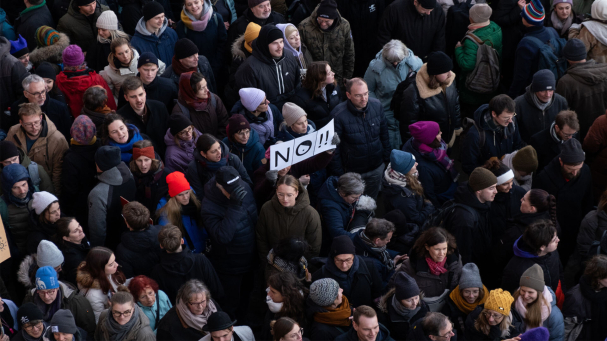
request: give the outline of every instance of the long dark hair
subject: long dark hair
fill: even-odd
[[[79,284],[86,288],[90,288],[93,284],[94,280],[98,281],[101,290],[105,294],[114,290],[105,272],[105,267],[113,254],[113,251],[105,247],[95,247],[90,250],[85,259],[78,267],[78,272],[83,273],[87,273],[91,276],[89,280],[85,280],[79,275]],[[124,284],[126,280],[125,276],[119,268],[112,277],[118,285]]]
[[[304,287],[302,283],[293,273],[287,272],[278,272],[271,275],[268,279],[268,285],[274,289],[280,292],[284,299],[282,309],[276,315],[276,317],[290,317],[299,322],[300,326],[305,320],[305,301],[308,290]]]
[[[455,237],[448,232],[444,228],[438,227],[431,227],[431,228],[423,232],[417,240],[412,248],[411,253],[415,253],[418,257],[423,258],[428,256],[428,252],[425,247],[427,246],[431,247],[440,243],[447,243],[448,247],[447,251],[447,255],[451,254],[455,251],[456,247],[456,242]]]
[[[102,125],[102,130],[103,144],[107,145],[108,143],[109,145],[109,140],[111,139],[109,135],[109,125],[116,121],[122,121],[125,125],[127,128],[129,135],[129,142],[133,135],[132,129],[128,126],[128,123],[126,119],[125,119],[120,115],[116,113],[110,113],[106,115]]]
[[[306,89],[311,90],[312,94],[312,98],[316,97],[320,97],[322,94],[323,83],[327,76],[326,68],[329,64],[325,61],[318,61],[310,64],[307,69],[306,74],[302,82],[302,86]]]

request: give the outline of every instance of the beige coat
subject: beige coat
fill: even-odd
[[[593,59],[598,63],[607,63],[607,41],[607,25],[597,22],[590,22],[601,34],[598,38],[584,25],[572,25],[569,32],[568,39],[570,40],[574,38],[580,39],[586,47],[587,53],[587,60]]]

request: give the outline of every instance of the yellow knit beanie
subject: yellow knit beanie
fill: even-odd
[[[495,311],[505,316],[509,316],[512,304],[514,299],[510,293],[501,289],[497,289],[490,291],[489,296],[485,303],[484,308]]]
[[[245,43],[244,44],[245,49],[250,53],[252,53],[252,44],[253,40],[257,39],[258,36],[261,29],[261,26],[255,23],[251,22],[247,26],[246,30],[244,34]]]

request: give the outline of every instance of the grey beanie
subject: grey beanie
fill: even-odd
[[[459,285],[459,289],[461,290],[469,288],[478,288],[482,289],[483,285],[477,265],[473,263],[468,263],[463,266],[460,278]]]
[[[55,244],[47,240],[42,240],[39,244],[37,248],[37,263],[38,267],[51,266],[49,267],[55,268],[63,264],[64,261],[64,257],[62,253]]]
[[[59,309],[53,316],[50,323],[50,328],[47,329],[52,333],[56,333],[58,332],[70,334],[76,334],[78,331],[78,327],[76,326],[74,317],[71,311],[67,309]]]
[[[337,298],[339,293],[339,285],[334,279],[328,278],[324,278],[316,281],[311,284],[309,294],[310,299],[316,304],[321,307],[326,307],[332,305]]]
[[[565,164],[578,164],[585,161],[585,153],[580,142],[577,139],[573,138],[562,143],[560,147],[561,151],[559,155],[561,161]]]

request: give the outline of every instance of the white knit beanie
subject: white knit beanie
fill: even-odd
[[[602,21],[607,20],[607,0],[597,0],[595,1],[594,1],[591,7],[591,15],[593,19],[602,20]]]
[[[241,101],[244,107],[251,112],[255,111],[256,109],[262,102],[266,96],[264,91],[256,88],[243,88],[239,90],[239,94]]]
[[[55,244],[47,240],[42,240],[39,244],[37,248],[37,264],[39,267],[48,266],[55,268],[63,264],[64,260],[64,257],[62,253]]]
[[[283,106],[282,111],[284,119],[288,127],[290,127],[296,122],[303,116],[307,116],[306,112],[300,107],[299,106],[295,104],[290,102],[286,102]]]
[[[37,192],[33,193],[33,199],[32,206],[34,209],[36,214],[39,215],[53,202],[58,201],[57,197],[50,193],[45,191]]]
[[[96,23],[96,27],[98,28],[110,30],[118,30],[118,20],[116,15],[113,11],[109,10],[102,12],[100,16],[98,18]]]

